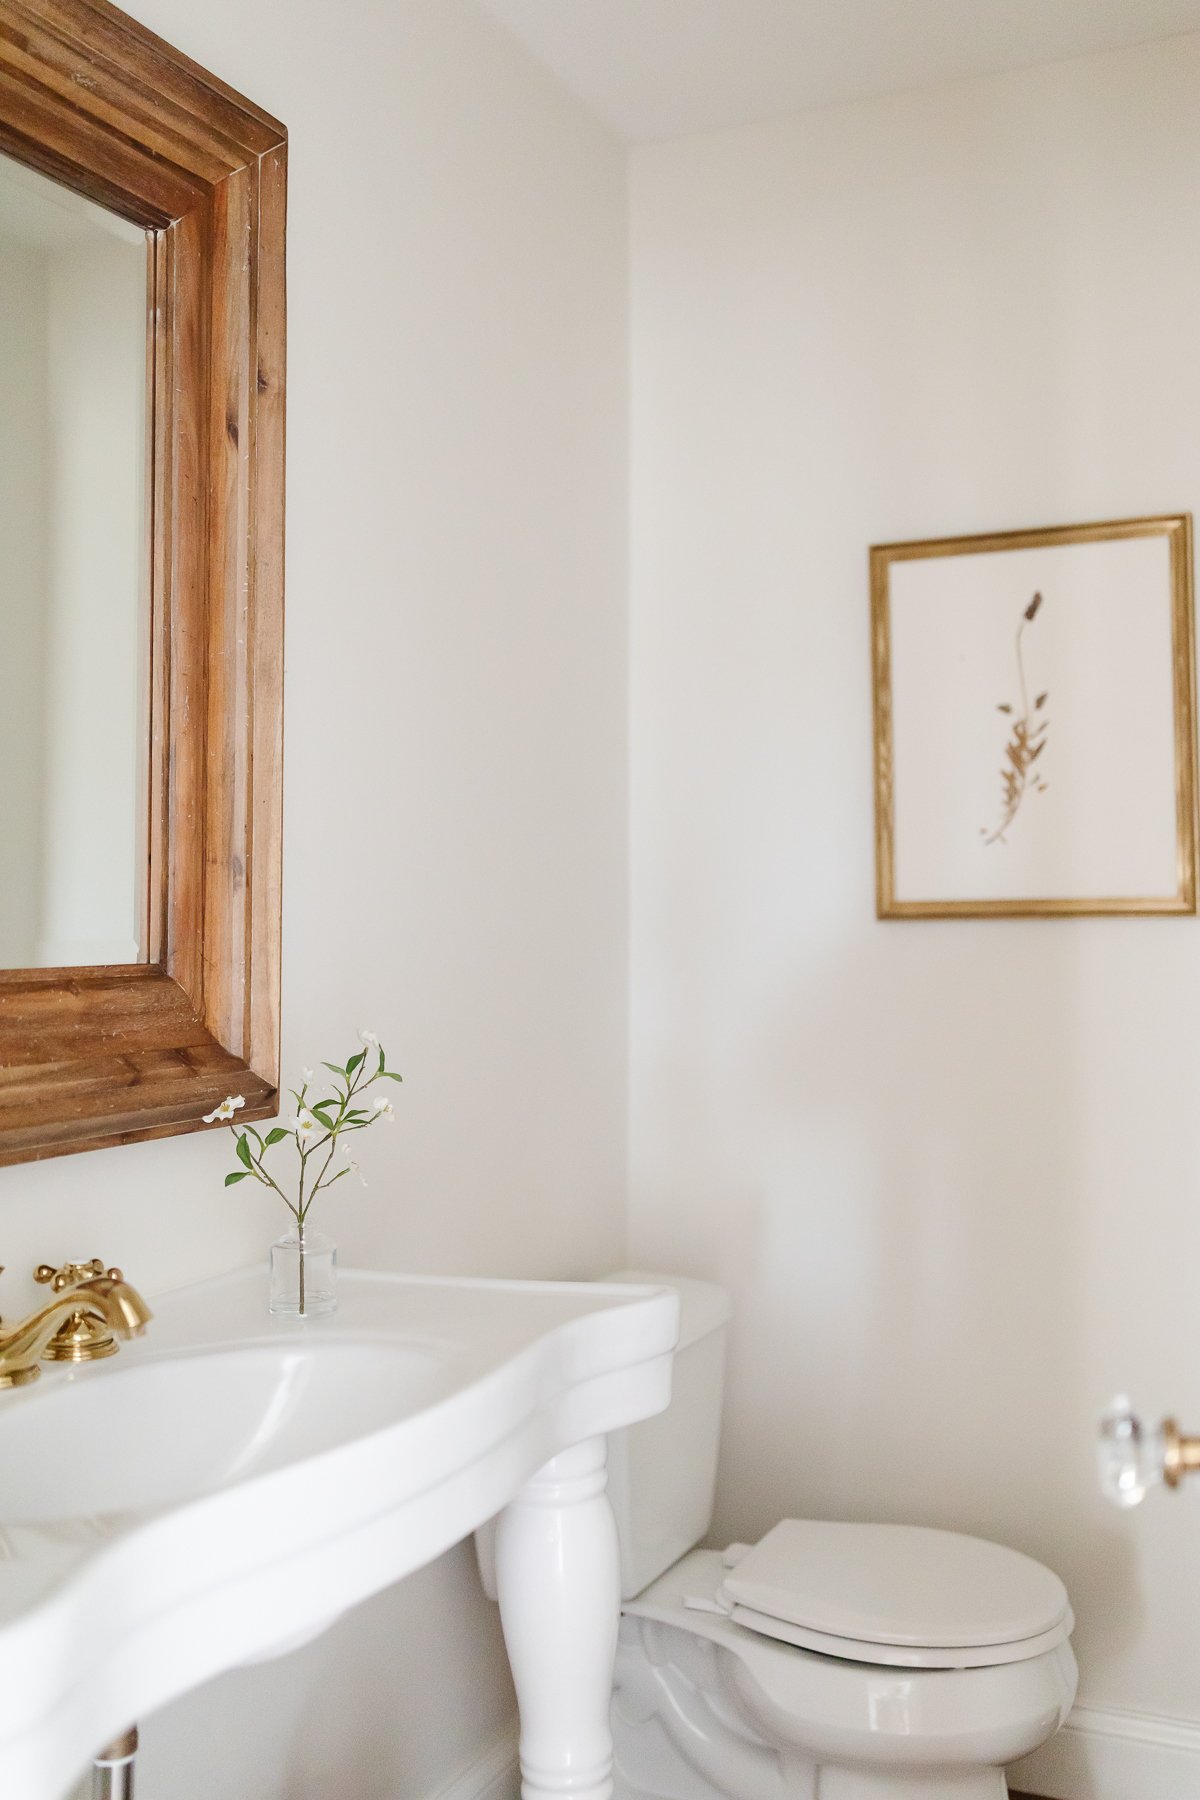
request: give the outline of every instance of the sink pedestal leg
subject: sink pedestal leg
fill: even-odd
[[[99,1752],[93,1761],[92,1788],[92,1800],[134,1800],[134,1771],[138,1745],[138,1731],[134,1725]]]
[[[496,1544],[496,1579],[503,1627],[521,1715],[520,1752],[523,1800],[608,1800],[612,1792],[612,1747],[609,1712],[620,1607],[619,1563],[615,1524],[605,1491],[606,1440],[597,1437],[575,1447],[548,1462],[499,1517]]]

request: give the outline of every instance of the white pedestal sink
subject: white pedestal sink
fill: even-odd
[[[436,1280],[342,1271],[337,1314],[309,1322],[268,1317],[263,1273],[256,1269],[159,1297],[147,1336],[105,1363],[46,1372],[33,1386],[0,1395],[0,1794],[7,1800],[57,1800],[97,1748],[137,1719],[221,1671],[302,1643],[353,1605],[431,1560],[500,1511],[497,1562],[502,1617],[522,1713],[522,1769],[525,1796],[601,1800],[611,1791],[607,1707],[618,1612],[615,1534],[604,1491],[604,1434],[661,1410],[668,1402],[678,1298],[666,1290],[598,1285]]]

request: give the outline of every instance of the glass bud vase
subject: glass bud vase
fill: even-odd
[[[325,1316],[333,1312],[337,1305],[335,1282],[336,1248],[331,1239],[306,1227],[293,1227],[273,1244],[270,1251],[270,1287],[269,1310],[274,1315],[309,1318]]]

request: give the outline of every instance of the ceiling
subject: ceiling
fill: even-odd
[[[1013,69],[1200,30],[1200,0],[481,0],[482,5],[624,139],[642,141],[717,129],[880,94]]]

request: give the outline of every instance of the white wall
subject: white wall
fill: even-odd
[[[365,0],[335,9],[306,0],[286,10],[262,0],[140,0],[144,22],[283,119],[290,129],[287,712],[283,994],[286,1069],[351,1048],[359,1024],[379,1031],[405,1080],[396,1128],[379,1127],[363,1149],[368,1191],[341,1184],[324,1217],[349,1262],[422,1270],[538,1275],[596,1272],[620,1257],[625,1166],[625,176],[620,150],[468,0]],[[386,1596],[288,1663],[228,1678],[147,1724],[143,1800],[303,1800],[335,1791],[357,1800],[400,1800],[432,1789],[507,1717],[511,1702],[496,1623],[464,1550]],[[27,1297],[14,1271],[72,1254],[110,1258],[150,1292],[258,1257],[285,1220],[241,1188],[223,1191],[229,1139],[209,1134],[0,1170],[4,1313]],[[332,1781],[329,1746],[345,1758]]]
[[[44,388],[45,356],[45,266],[37,251],[0,232],[0,506],[0,616],[4,621],[0,657],[0,841],[5,846],[3,879],[0,883],[0,967],[28,965],[38,929],[42,841],[43,719],[42,671],[45,659],[45,521],[44,486],[46,467]]]
[[[1098,1408],[1126,1382],[1145,1405],[1200,1419],[1194,1294],[1200,1251],[1200,944],[1194,921],[875,922],[866,548],[873,542],[1200,508],[1200,39],[1193,39],[636,150],[633,163],[632,1258],[720,1278],[735,1290],[736,1324],[717,1533],[752,1536],[785,1513],[922,1521],[994,1535],[1047,1560],[1067,1579],[1077,1611],[1083,1698],[1092,1705],[1200,1719],[1200,1541],[1192,1508],[1163,1498],[1120,1517],[1097,1498],[1091,1442]]]

